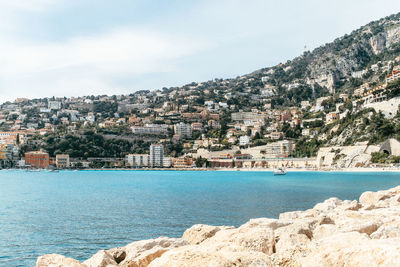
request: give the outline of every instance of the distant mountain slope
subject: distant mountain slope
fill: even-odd
[[[245,76],[256,78],[260,78],[264,77],[263,81],[267,81],[273,85],[280,86],[286,88],[303,86],[310,87],[314,90],[322,90],[318,87],[326,88],[330,93],[339,92],[350,92],[365,81],[380,82],[384,77],[383,73],[391,70],[389,68],[385,68],[380,72],[371,73],[368,68],[379,62],[383,65],[388,61],[393,61],[396,57],[400,56],[400,13],[382,19],[370,23],[330,43],[324,45],[315,49],[311,52],[306,51],[303,55],[285,63],[269,68],[262,69]],[[280,91],[279,96],[285,96]]]

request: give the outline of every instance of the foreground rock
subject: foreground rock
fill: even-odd
[[[82,264],[78,261],[70,258],[67,258],[61,255],[53,254],[48,254],[38,258],[36,266],[39,267],[84,267],[86,266]]]
[[[336,266],[400,266],[400,186],[392,189],[378,192],[366,192],[362,194],[359,201],[342,201],[336,198],[331,198],[306,211],[297,211],[284,213],[280,215],[279,219],[269,219],[265,218],[253,219],[237,228],[224,226],[195,225],[184,232],[182,238],[170,238],[164,237],[134,242],[124,247],[107,250],[101,250],[83,263],[60,255],[52,254],[42,256],[38,258],[36,267],[110,267],[114,266],[133,267],[211,266],[215,267],[238,266],[305,266],[309,267]]]

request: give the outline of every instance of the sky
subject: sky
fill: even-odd
[[[400,12],[400,1],[396,0],[278,0],[130,0],[0,0],[0,103],[20,97],[32,98],[113,94],[128,94],[138,90],[151,90],[220,78],[232,78],[291,59],[303,53],[305,44],[308,51],[331,41],[372,21],[395,13]]]

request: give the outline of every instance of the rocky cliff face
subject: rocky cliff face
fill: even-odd
[[[340,200],[336,198],[331,198],[306,211],[297,211],[284,213],[280,215],[279,219],[269,219],[265,218],[253,219],[238,228],[201,225],[196,225],[185,231],[182,238],[173,238],[161,237],[157,239],[134,242],[124,247],[100,251],[83,263],[60,255],[50,254],[39,257],[37,261],[37,267],[63,266],[68,267],[103,267],[122,266],[126,267],[211,266],[215,267],[238,266],[305,266],[309,267],[330,266],[399,266],[400,262],[400,186],[389,190],[363,193],[358,201]]]
[[[378,63],[385,64],[398,56],[400,37],[400,14],[396,14],[370,23],[346,35],[315,49],[311,52],[306,52],[301,56],[285,63],[268,69],[260,70],[273,80],[275,84],[289,84],[294,82],[298,82],[312,86],[318,85],[326,88],[332,93],[341,88],[346,82],[350,82],[353,73],[360,71],[365,74],[370,70],[371,65]],[[374,73],[367,77],[371,78],[379,79],[380,73]],[[353,84],[349,84],[341,90],[346,91]],[[280,69],[286,70],[282,76]],[[274,74],[268,74],[271,68]],[[366,77],[365,82],[369,82]]]
[[[310,60],[308,68],[310,74],[309,78],[320,85],[328,88],[334,92],[335,83],[343,79],[350,78],[352,73],[363,69],[371,62],[371,58],[381,53],[387,49],[391,49],[393,45],[400,42],[400,21],[396,18],[394,19],[385,19],[372,23],[357,30],[350,34],[336,40],[332,43],[318,49],[314,54],[310,55]]]

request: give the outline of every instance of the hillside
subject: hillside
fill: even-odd
[[[263,69],[245,76],[256,80],[262,79],[278,88],[278,96],[286,95],[288,99],[274,98],[276,104],[291,105],[299,105],[301,100],[309,100],[322,95],[332,95],[336,93],[351,93],[362,84],[368,82],[375,84],[383,82],[385,75],[390,73],[394,61],[400,54],[400,13],[370,23],[332,42],[317,48],[311,52],[307,51],[303,55],[285,63],[269,68]]]
[[[389,138],[400,139],[398,107],[400,103],[400,13],[367,24],[344,36],[284,63],[230,79],[220,79],[151,91],[147,90],[137,91],[129,95],[95,96],[31,99],[19,98],[14,102],[2,103],[0,113],[0,130],[7,132],[1,142],[12,146],[7,147],[4,158],[12,162],[3,165],[12,166],[27,151],[43,149],[53,157],[61,153],[79,159],[108,157],[107,167],[112,165],[110,158],[124,158],[128,153],[148,154],[151,143],[163,143],[166,156],[177,157],[195,155],[198,150],[220,151],[227,150],[236,151],[251,147],[261,147],[282,140],[290,143],[287,151],[273,152],[263,157],[306,157],[315,156],[321,146],[351,145],[360,142],[377,144]],[[91,167],[102,167],[105,163],[91,162]],[[200,158],[198,166],[204,161]]]

